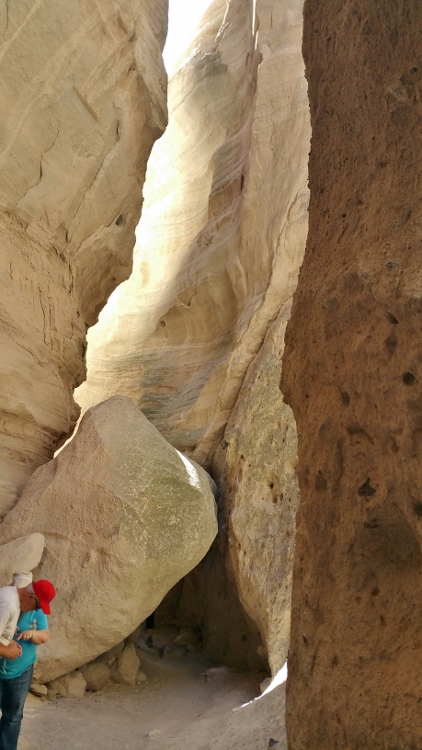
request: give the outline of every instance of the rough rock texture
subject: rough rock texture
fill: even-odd
[[[247,370],[262,345],[266,332],[294,291],[305,244],[307,225],[307,163],[310,131],[306,84],[301,53],[302,0],[291,1],[288,8],[271,0],[258,0],[254,13],[251,2],[216,0],[207,12],[184,65],[169,83],[169,127],[161,140],[154,147],[148,167],[144,204],[131,278],[114,293],[89,336],[87,380],[78,391],[77,399],[84,408],[117,392],[125,393],[143,410],[170,442],[213,470],[216,481],[227,472],[224,460],[211,462],[234,406]],[[248,519],[248,492],[242,485],[237,499],[237,446],[230,457],[226,492],[222,486],[221,508],[224,519],[219,543],[214,546],[210,560],[189,576],[178,609],[181,621],[202,626],[206,651],[221,659],[262,667],[263,659],[255,654],[262,638],[235,601],[237,584],[246,610],[259,625],[273,669],[283,661],[288,641],[290,538],[286,562],[281,575],[282,586],[275,594],[276,578],[265,583],[261,568],[252,576],[246,570],[253,565],[249,552],[241,562],[232,547],[233,575],[226,572],[227,530],[246,544],[250,532],[242,527]],[[293,532],[293,501],[290,515],[270,504],[260,517],[259,532],[269,529],[280,540]],[[275,388],[259,401],[266,428],[283,422],[287,413]],[[240,405],[235,414],[239,434],[249,429],[249,452],[258,439],[247,413]],[[290,444],[280,447],[279,470],[274,457],[274,474],[282,474],[295,449],[295,437]],[[254,465],[255,503],[259,504],[259,482],[268,480],[266,467]],[[233,527],[224,505],[237,513]],[[262,549],[261,564],[264,569],[270,550]],[[262,611],[266,608],[273,613],[267,620]],[[273,411],[276,401],[280,408],[279,418]],[[284,612],[275,615],[281,599]]]
[[[207,12],[189,59],[169,83],[169,125],[163,138],[154,147],[148,167],[144,204],[131,278],[114,293],[89,336],[87,379],[76,396],[84,408],[120,391],[134,400],[171,443],[207,466],[232,410],[247,367],[262,343],[267,326],[293,292],[304,247],[307,221],[307,158],[309,138],[309,119],[301,47],[301,3],[296,0],[288,10],[276,10],[277,4],[264,2],[256,8],[260,27],[257,51],[252,4],[243,0],[216,0]]]
[[[40,659],[37,665],[37,679],[42,682],[59,676],[88,662],[127,636],[152,612],[168,590],[200,561],[209,548],[217,531],[215,503],[209,479],[204,470],[189,461],[168,444],[128,398],[117,396],[92,409],[85,416],[75,437],[56,458],[35,472],[19,501],[0,526],[0,540],[5,542],[17,527],[26,533],[42,528],[46,541],[45,553],[37,577],[52,579],[58,592],[51,615],[51,625],[54,635],[39,651]]]
[[[80,668],[86,683],[86,690],[96,692],[104,688],[110,677],[110,668],[105,664],[101,662],[92,662]]]
[[[72,399],[73,387],[83,380],[86,324],[92,324],[112,289],[130,274],[134,229],[140,216],[145,165],[153,142],[165,126],[165,76],[160,52],[166,29],[166,0],[118,0],[24,0],[0,3],[0,98],[2,113],[0,128],[0,357],[2,361],[0,407],[0,518],[11,508],[34,468],[49,459],[61,438],[70,431],[79,413]]]
[[[276,674],[286,660],[289,645],[291,586],[295,532],[295,519],[298,502],[298,485],[296,473],[297,447],[295,422],[290,408],[284,404],[279,387],[285,328],[290,314],[290,304],[286,304],[269,330],[261,350],[250,367],[226,430],[222,446],[216,454],[212,470],[220,475],[227,503],[229,552],[229,563],[235,579],[241,602],[249,616],[259,628],[272,673]]]
[[[134,644],[128,644],[119,655],[112,669],[111,676],[114,682],[122,684],[135,685],[140,665],[140,660],[137,654]]]
[[[6,586],[11,584],[13,575],[22,571],[32,571],[40,562],[42,555],[45,541],[43,535],[39,533],[33,533],[28,535],[14,540],[0,547],[0,586]],[[28,584],[24,583],[18,583],[18,586]]]
[[[420,178],[422,153],[421,58],[422,7],[421,3],[329,0],[307,1],[305,8],[304,52],[308,78],[313,130],[310,169],[311,206],[308,244],[287,335],[283,384],[297,421],[299,441],[299,472],[302,500],[299,514],[293,590],[292,642],[289,662],[287,726],[290,750],[376,748],[380,750],[422,747],[420,699],[422,692],[422,515],[421,434],[422,417],[421,296],[422,183]]]
[[[80,698],[84,695],[87,685],[83,675],[80,671],[74,671],[59,678],[55,679],[48,683],[47,689],[50,696],[56,695],[60,695],[63,697]]]
[[[192,628],[201,633],[203,654],[212,660],[244,670],[264,671],[268,665],[262,648],[262,638],[254,622],[249,618],[240,604],[233,575],[226,565],[227,540],[222,528],[225,522],[220,522],[220,532],[217,539],[204,559],[181,583],[176,598],[169,607],[165,598],[164,605],[166,619],[162,618],[162,607],[158,608],[156,620],[173,623],[182,628]]]

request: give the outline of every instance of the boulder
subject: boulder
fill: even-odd
[[[111,676],[114,682],[122,684],[132,685],[136,684],[138,674],[140,665],[140,660],[137,654],[135,646],[129,643],[119,655],[111,671]]]
[[[0,526],[0,541],[5,542],[12,538],[16,528],[25,533],[42,530],[46,540],[46,551],[38,572],[38,577],[50,579],[55,585],[58,593],[53,605],[50,625],[53,636],[39,650],[36,678],[43,682],[66,673],[90,661],[129,635],[153,611],[169,589],[204,557],[217,532],[216,507],[208,475],[171,446],[128,398],[117,396],[91,409],[85,416],[73,440],[50,462],[35,472],[18,503]]]
[[[42,534],[37,532],[15,539],[0,547],[0,586],[8,586],[12,581],[12,576],[20,571],[31,571],[37,566],[41,559],[44,547],[44,538]],[[27,585],[27,583],[22,583],[22,585]]]
[[[81,672],[86,682],[86,690],[96,692],[104,688],[110,677],[110,669],[104,662],[96,661],[81,667]]]
[[[75,671],[53,680],[47,684],[48,696],[59,695],[63,697],[80,698],[84,695],[86,688],[86,682],[83,675],[80,671]]]
[[[48,691],[48,689],[46,685],[40,684],[33,682],[30,686],[30,692],[35,695],[39,697],[47,697]]]
[[[146,674],[139,670],[136,679],[136,684],[139,685],[140,685],[146,682],[148,678],[147,678]]]

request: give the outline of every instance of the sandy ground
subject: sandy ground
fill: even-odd
[[[284,684],[256,700],[260,694],[259,683],[263,676],[236,673],[219,670],[213,680],[205,681],[201,673],[213,666],[197,655],[187,654],[169,659],[153,653],[145,653],[141,668],[148,677],[148,681],[136,688],[111,685],[98,693],[87,693],[82,699],[58,698],[43,701],[32,695],[28,696],[19,744],[19,750],[127,750],[266,750],[270,748],[286,750],[284,726]]]

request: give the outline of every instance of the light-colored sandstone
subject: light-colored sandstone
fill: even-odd
[[[0,519],[12,507],[33,470],[52,456],[55,448],[74,426],[79,411],[73,401],[73,388],[83,380],[86,324],[92,323],[115,285],[130,275],[134,230],[140,215],[145,167],[152,144],[165,127],[165,77],[160,54],[166,28],[166,0],[122,0],[117,4],[111,0],[24,0],[0,5],[0,102],[2,114],[0,125],[0,340],[1,378],[0,413]]]
[[[117,683],[131,685],[136,684],[138,674],[140,666],[140,660],[136,652],[135,646],[129,643],[119,655],[111,671],[112,680]]]
[[[58,678],[50,681],[47,686],[48,695],[50,696],[59,695],[63,697],[77,698],[81,698],[84,694],[86,690],[86,682],[81,671],[75,671]]]
[[[171,442],[207,466],[221,438],[247,372],[279,310],[293,295],[305,244],[307,225],[307,165],[310,131],[306,84],[301,53],[302,1],[296,0],[287,8],[269,0],[258,0],[254,27],[252,3],[233,0],[227,3],[215,1],[207,11],[184,64],[169,84],[169,126],[163,138],[155,145],[148,167],[143,215],[139,227],[133,274],[113,295],[89,336],[87,380],[78,391],[77,399],[84,408],[116,392],[123,392],[138,404]],[[241,406],[235,410],[239,437],[228,468],[230,490],[224,492],[225,516],[232,535],[231,555],[235,581],[247,612],[258,625],[273,669],[280,667],[288,649],[290,570],[294,529],[295,433],[286,427],[289,410],[282,406],[274,369],[272,387],[260,398],[260,419],[251,420]],[[181,625],[204,621],[204,644],[217,657],[256,667],[260,640],[249,619],[240,612],[233,598],[233,580],[226,581],[224,539],[205,566],[190,576],[180,599]],[[260,482],[267,479],[265,468],[255,464],[254,442],[260,443],[258,428],[264,426],[269,443],[271,425],[282,424],[289,437],[284,445],[276,435],[269,474],[274,473],[275,496],[287,482],[292,510],[283,516],[284,506],[270,503],[255,521],[258,535],[265,530],[283,536],[286,559],[274,567],[274,574],[266,581],[264,573],[275,543],[265,545],[248,531],[247,488],[234,482],[242,446],[251,456],[255,501],[259,506]],[[253,574],[250,545],[261,547],[259,568]],[[214,462],[214,477],[221,478],[226,466]],[[247,558],[235,559],[243,538]],[[280,359],[281,347],[274,345]]]
[[[291,409],[284,404],[279,387],[285,330],[290,311],[290,304],[284,307],[268,333],[260,351],[249,369],[225,433],[222,445],[216,453],[213,469],[220,475],[228,508],[229,564],[234,575],[241,602],[249,616],[259,627],[272,673],[276,674],[286,661],[289,644],[291,587],[295,532],[295,520],[298,501],[298,485],[296,473],[297,449],[296,428]]]
[[[420,708],[422,689],[422,366],[421,343],[422,287],[422,204],[421,53],[422,4],[418,2],[379,3],[374,1],[310,0],[305,5],[304,46],[313,129],[309,179],[311,195],[308,244],[286,336],[283,388],[297,421],[301,502],[298,518],[292,604],[292,634],[287,691],[287,729],[289,750],[422,748],[422,718]]]
[[[45,540],[41,533],[33,533],[20,537],[0,547],[0,586],[6,586],[11,584],[13,575],[23,571],[31,571],[38,565],[41,559],[44,547]],[[17,581],[18,585],[26,585],[31,577],[30,573],[28,580]]]
[[[54,581],[58,593],[52,608],[51,627],[55,636],[39,649],[37,676],[41,681],[54,678],[88,662],[130,634],[155,608],[168,590],[204,557],[217,531],[215,503],[209,479],[205,472],[170,446],[128,398],[117,396],[92,409],[85,416],[75,437],[56,458],[35,472],[18,503],[0,526],[0,540],[5,542],[17,526],[26,533],[42,528],[46,541],[46,550],[37,575]]]
[[[84,408],[120,391],[134,400],[173,445],[189,453],[204,466],[209,461],[233,407],[248,366],[261,345],[267,327],[293,291],[304,247],[307,221],[307,159],[309,139],[309,118],[301,52],[301,3],[297,0],[289,12],[279,13],[277,31],[271,28],[272,3],[257,5],[259,51],[254,50],[257,42],[252,2],[216,0],[207,12],[187,62],[169,83],[169,125],[163,138],[154,147],[148,167],[143,214],[139,228],[132,277],[115,292],[89,335],[87,380],[78,391],[77,398]]]
[[[89,691],[96,692],[103,689],[109,680],[110,676],[110,669],[105,663],[97,661],[83,666],[80,670],[86,682],[86,690]]]

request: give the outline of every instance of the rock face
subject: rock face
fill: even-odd
[[[76,396],[84,408],[120,391],[136,402],[171,443],[208,466],[239,392],[247,368],[260,346],[268,326],[294,290],[305,241],[307,197],[306,183],[309,124],[306,90],[301,53],[301,2],[291,3],[291,11],[274,12],[273,2],[258,3],[256,14],[260,26],[257,52],[252,3],[243,0],[215,1],[208,10],[188,61],[169,82],[169,126],[163,138],[155,145],[148,167],[143,214],[139,228],[132,277],[114,293],[89,336],[88,377]],[[272,12],[278,23],[272,27]]]
[[[3,3],[0,9],[1,56],[0,65],[2,116],[0,128],[0,203],[1,209],[0,282],[0,355],[2,363],[0,462],[0,518],[11,508],[34,468],[50,458],[58,442],[73,426],[79,413],[72,396],[73,387],[83,381],[86,324],[92,324],[112,289],[130,274],[134,229],[140,216],[142,185],[149,151],[165,125],[165,76],[160,55],[166,28],[166,1],[98,0],[40,0],[35,3]]]
[[[32,571],[39,563],[41,559],[44,547],[44,538],[42,534],[38,533],[34,533],[14,540],[0,547],[0,586],[7,586],[11,584],[13,575],[23,571]],[[31,579],[31,574],[22,574],[21,579],[15,586],[26,586]]]
[[[46,551],[36,576],[52,580],[58,592],[51,618],[51,628],[54,635],[40,651],[40,660],[37,665],[37,680],[44,682],[68,672],[88,662],[127,636],[152,612],[169,589],[201,560],[209,548],[217,530],[215,504],[209,479],[202,469],[186,459],[167,443],[129,399],[119,396],[95,407],[86,414],[75,437],[55,459],[35,472],[18,503],[0,526],[0,540],[6,540],[18,526],[24,533],[42,528],[46,541]]]
[[[342,2],[335,0],[305,3],[304,46],[313,128],[310,168],[311,197],[309,239],[287,336],[283,384],[298,425],[301,504],[298,523],[293,592],[293,623],[288,682],[288,740],[291,750],[338,748],[416,748],[422,745],[422,722],[419,709],[422,690],[421,649],[422,592],[421,473],[421,427],[422,379],[420,342],[422,187],[419,175],[422,150],[421,127],[421,3]]]
[[[290,312],[290,303],[282,310],[267,335],[262,348],[249,369],[226,430],[222,446],[216,454],[212,470],[220,475],[228,505],[227,512],[228,518],[229,564],[234,576],[241,601],[248,615],[258,626],[272,673],[276,674],[286,661],[289,646],[291,586],[295,533],[295,519],[298,502],[298,486],[296,472],[297,450],[295,422],[290,408],[284,404],[279,387],[285,328]]]
[[[261,381],[269,385],[259,397],[259,419],[251,420],[243,403],[235,407],[246,372],[263,345],[267,331],[294,292],[305,243],[307,224],[307,163],[310,132],[307,93],[301,49],[302,1],[296,0],[286,8],[270,0],[256,2],[254,27],[252,2],[216,0],[208,11],[183,67],[169,82],[169,128],[152,151],[145,187],[145,200],[131,278],[115,291],[89,335],[87,380],[77,391],[77,401],[85,408],[120,391],[136,402],[170,442],[212,470],[221,490],[222,537],[230,530],[230,569],[227,573],[227,538],[221,538],[200,569],[190,575],[179,601],[180,623],[202,623],[205,650],[218,658],[251,667],[264,662],[255,652],[262,639],[274,671],[284,660],[288,643],[290,578],[296,495],[294,475],[295,432],[276,385],[280,370],[270,370],[269,359],[276,352],[280,366],[283,321],[249,378],[256,396]],[[238,438],[227,453],[212,461],[233,409]],[[275,566],[269,579],[263,574],[275,544],[286,553],[286,559]],[[256,541],[248,529],[250,501],[254,506],[254,534],[271,532],[278,542]],[[268,467],[254,455],[254,445],[266,446],[266,442],[274,448]],[[252,469],[241,481],[237,464],[247,453]],[[260,628],[261,637],[235,601],[236,585],[246,611]],[[259,564],[254,568],[256,545],[260,545]],[[265,482],[267,501],[262,498],[260,482]],[[255,484],[250,496],[246,476]],[[272,501],[284,492],[286,501]],[[257,432],[265,424],[265,439]]]

